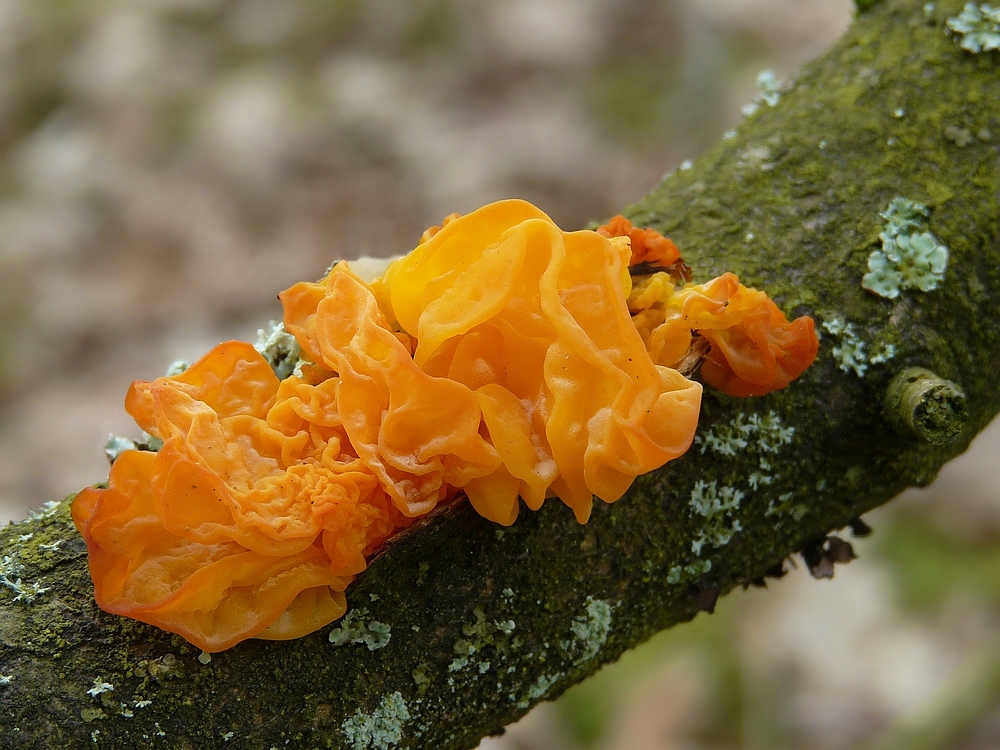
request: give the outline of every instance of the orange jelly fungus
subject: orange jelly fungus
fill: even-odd
[[[86,540],[97,602],[103,608],[179,634],[206,652],[221,651],[246,638],[285,639],[306,635],[345,614],[345,588],[392,534],[462,494],[482,516],[502,524],[514,523],[521,501],[535,511],[551,496],[568,505],[581,523],[589,519],[594,495],[609,503],[621,497],[637,475],[656,469],[689,449],[697,423],[702,387],[672,367],[700,335],[712,344],[702,367],[706,382],[734,395],[756,395],[784,386],[807,367],[816,353],[816,337],[808,317],[789,323],[765,294],[742,287],[730,273],[704,285],[675,286],[680,258],[673,243],[651,230],[636,230],[620,217],[598,231],[562,232],[545,214],[523,200],[497,202],[428,230],[411,253],[392,262],[380,277],[366,282],[342,261],[320,283],[300,282],[281,294],[285,328],[301,346],[300,369],[282,381],[255,347],[241,342],[222,343],[181,374],[131,384],[125,407],[145,431],[164,442],[159,452],[126,450],[113,463],[107,489],[86,488],[73,500],[73,519]],[[630,276],[641,269],[669,269]]]

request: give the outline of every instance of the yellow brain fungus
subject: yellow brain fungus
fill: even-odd
[[[389,537],[436,507],[464,495],[479,514],[504,525],[515,521],[521,500],[533,511],[554,496],[570,507],[580,523],[588,521],[594,496],[611,503],[621,497],[635,478],[683,454],[692,442],[703,389],[674,367],[698,338],[709,341],[702,372],[710,384],[735,395],[755,395],[785,386],[815,357],[816,338],[808,317],[789,323],[765,294],[742,287],[731,273],[703,285],[685,284],[688,273],[673,243],[651,230],[637,230],[620,216],[597,231],[562,232],[544,213],[523,200],[497,202],[428,230],[411,253],[390,263],[381,276],[366,282],[341,262],[321,282],[302,282],[281,293],[285,327],[298,341],[305,364],[281,381],[259,352],[244,342],[223,342],[180,375],[132,383],[125,407],[143,429],[164,442],[159,452],[125,451],[113,464],[107,489],[86,488],[74,499],[73,518],[86,540],[97,602],[103,608],[179,634],[206,652],[221,651],[246,638],[288,639],[309,633],[345,614],[345,588]]]
[[[691,346],[693,337],[700,336],[709,343],[710,348],[701,367],[701,376],[706,383],[728,394],[740,397],[757,396],[782,388],[800,375],[814,360],[819,348],[812,318],[804,316],[790,322],[764,292],[742,286],[735,275],[727,273],[705,284],[688,284],[676,290],[665,273],[660,272],[639,282],[628,301],[636,326],[647,343],[650,355],[658,363],[675,367]]]

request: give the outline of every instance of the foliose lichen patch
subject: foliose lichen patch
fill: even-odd
[[[776,75],[772,70],[763,70],[758,75],[756,83],[757,83],[758,92],[754,99],[751,103],[744,106],[741,110],[742,114],[746,117],[750,117],[759,109],[762,104],[772,107],[776,106],[780,99],[780,85]]]
[[[943,278],[948,262],[949,250],[927,229],[928,209],[922,204],[903,197],[895,197],[880,215],[885,221],[880,236],[882,243],[881,250],[873,251],[868,260],[868,272],[862,279],[862,288],[888,299],[896,299],[901,291],[914,289],[924,292],[935,290]]]
[[[19,545],[14,547],[11,552],[0,557],[0,590],[6,589],[13,597],[13,601],[27,604],[31,604],[41,595],[48,591],[50,587],[39,581],[25,582],[21,577],[25,567],[20,560],[21,546],[32,539],[33,533],[18,536]],[[57,542],[55,547],[50,547],[46,551],[50,552],[59,547]],[[40,549],[42,545],[38,545]]]
[[[525,695],[517,704],[519,708],[527,708],[532,702],[540,699],[546,697],[553,686],[563,675],[556,673],[547,673],[542,675],[530,686]]]
[[[364,643],[371,652],[387,646],[391,638],[391,626],[375,620],[365,621],[369,613],[365,607],[360,609],[353,609],[340,621],[339,626],[332,629],[329,634],[329,641],[337,646],[349,644]]]
[[[409,709],[401,693],[397,691],[384,697],[379,704],[372,712],[367,714],[360,709],[342,724],[342,729],[347,740],[353,750],[387,750],[402,741],[404,727],[411,717]]]
[[[976,54],[1000,49],[1000,9],[996,9],[987,4],[977,4],[968,2],[959,15],[948,19],[946,26],[948,30],[955,38],[961,48],[969,52]]]
[[[304,361],[301,355],[301,349],[297,340],[287,331],[282,323],[272,320],[265,329],[258,329],[258,339],[253,348],[262,354],[279,379],[284,379],[294,374],[300,373]]]
[[[890,342],[880,341],[869,349],[869,344],[860,337],[853,324],[836,317],[823,320],[822,328],[839,342],[833,346],[831,352],[839,367],[844,372],[854,372],[860,379],[865,376],[870,365],[881,364],[889,361],[896,356],[896,346]]]
[[[574,648],[580,651],[579,656],[575,659],[576,663],[586,662],[596,656],[606,641],[611,629],[613,606],[607,601],[588,596],[586,601],[585,614],[575,617],[570,629],[575,641],[571,645],[563,644],[567,650]]]
[[[765,415],[740,413],[730,421],[715,425],[694,439],[702,454],[710,452],[722,459],[740,458],[742,464],[746,453],[757,458],[756,468],[748,475],[727,476],[724,480],[698,480],[692,489],[688,504],[690,511],[699,521],[700,526],[698,534],[691,543],[691,552],[694,558],[674,565],[667,571],[666,582],[672,585],[696,579],[712,570],[712,561],[703,556],[707,549],[718,549],[728,544],[743,528],[739,515],[746,499],[762,492],[779,480],[781,476],[772,461],[782,448],[792,442],[795,432],[794,427],[784,425],[779,415],[773,411]],[[790,503],[781,503],[781,497],[794,498],[794,493],[784,493],[768,504],[768,514],[786,514],[794,511]]]
[[[514,620],[505,620],[494,622],[489,621],[481,607],[476,607],[473,612],[474,621],[462,624],[463,638],[457,639],[453,645],[455,656],[448,668],[448,672],[458,672],[467,668],[475,661],[477,671],[481,674],[488,672],[492,665],[491,661],[485,658],[485,651],[488,647],[492,649],[493,657],[506,661],[506,654],[510,641],[510,637],[516,627]]]

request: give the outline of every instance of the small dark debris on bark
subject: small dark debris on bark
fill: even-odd
[[[820,579],[828,579],[833,577],[835,564],[845,564],[853,560],[857,557],[850,543],[836,536],[828,536],[807,545],[800,552],[813,578]]]
[[[850,521],[849,526],[853,536],[857,538],[864,538],[870,536],[873,532],[872,528],[863,520],[859,517]]]
[[[755,578],[743,581],[742,583],[744,590],[752,586],[756,588],[767,588],[767,578],[779,579],[783,578],[788,572],[785,568],[785,559],[783,559],[769,568],[761,575]]]
[[[703,611],[709,614],[714,613],[715,607],[721,592],[720,587],[715,584],[708,584],[704,586],[692,586],[691,599],[699,611]]]

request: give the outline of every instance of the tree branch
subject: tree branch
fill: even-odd
[[[780,393],[745,401],[707,393],[698,443],[688,455],[639,480],[620,503],[599,506],[585,527],[555,500],[503,530],[463,507],[441,514],[397,541],[352,585],[347,597],[358,613],[338,625],[345,646],[329,642],[330,629],[289,643],[248,641],[205,662],[178,637],[99,611],[93,601],[83,542],[72,527],[66,501],[0,533],[3,581],[0,596],[0,728],[6,748],[206,748],[468,748],[657,632],[711,608],[717,595],[763,578],[793,552],[806,550],[818,573],[849,552],[825,536],[910,486],[927,484],[1000,409],[996,373],[1000,358],[1000,75],[1000,54],[963,52],[945,32],[945,19],[961,11],[962,0],[943,0],[928,19],[919,1],[883,0],[865,13],[832,51],[803,71],[774,108],[765,103],[737,132],[667,180],[626,213],[637,222],[654,225],[676,240],[699,280],[730,270],[776,297],[786,312],[828,321],[818,360],[802,379]],[[951,249],[943,282],[933,291],[905,290],[891,301],[861,289],[869,255],[880,248],[881,213],[897,195],[928,206],[927,229]],[[913,367],[930,372],[927,391],[898,395]]]

